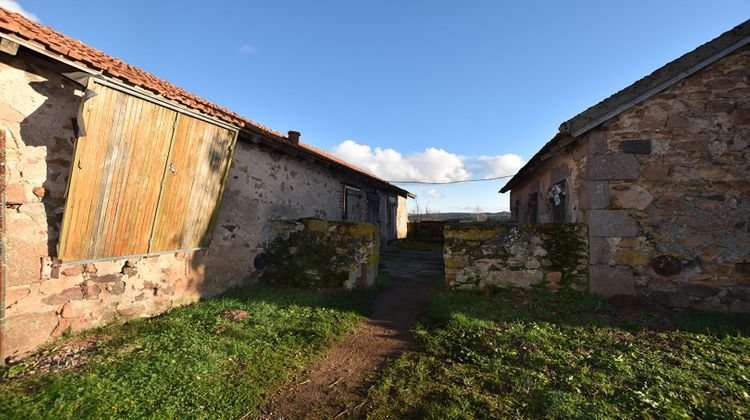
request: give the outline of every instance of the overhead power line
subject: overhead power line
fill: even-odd
[[[486,178],[473,179],[441,182],[413,181],[399,181],[389,180],[386,182],[401,184],[416,184],[439,185],[458,184],[462,183],[475,182],[490,181],[499,180],[512,177],[516,174],[513,174],[496,177]]]

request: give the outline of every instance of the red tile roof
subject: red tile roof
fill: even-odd
[[[408,194],[405,190],[383,180],[364,170],[310,145],[301,142],[297,145],[291,142],[281,133],[271,129],[197,96],[119,59],[106,54],[75,39],[68,37],[53,29],[30,20],[19,14],[0,8],[0,32],[13,35],[24,41],[28,41],[62,58],[96,71],[100,71],[103,75],[118,79],[131,85],[150,91],[167,99],[235,126],[245,128],[253,128],[261,133],[295,146],[324,159],[345,167],[402,192]]]

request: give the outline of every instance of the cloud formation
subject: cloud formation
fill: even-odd
[[[358,143],[352,140],[346,140],[330,150],[334,155],[363,168],[384,179],[391,181],[444,182],[463,181],[473,178],[485,178],[512,175],[525,163],[520,156],[513,154],[506,154],[493,156],[467,157],[436,148],[428,148],[421,152],[416,152],[405,155],[391,148],[384,149],[377,147],[373,149],[368,145]],[[442,195],[438,190],[424,190],[428,196],[437,198]]]
[[[359,144],[351,140],[347,140],[332,149],[333,154],[345,160],[361,167],[387,180],[398,181],[443,182],[466,180],[471,175],[464,165],[464,158],[456,154],[450,153],[442,149],[428,148],[423,151],[404,155],[393,149],[372,148],[367,145]]]
[[[500,177],[515,174],[525,163],[521,156],[514,154],[502,154],[504,155],[486,156],[481,156],[478,158],[478,162],[481,166],[483,172],[493,177]]]
[[[237,52],[240,55],[250,55],[254,53],[255,53],[255,48],[248,44],[245,44],[238,49]]]
[[[29,12],[22,8],[22,6],[17,2],[13,0],[0,0],[0,7],[1,7],[12,12],[18,13],[34,21],[39,21],[38,17],[34,14]]]
[[[423,192],[428,196],[434,198],[442,198],[445,196],[441,192],[435,189],[422,189]]]

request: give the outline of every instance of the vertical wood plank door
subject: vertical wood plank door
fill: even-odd
[[[90,87],[97,95],[85,102],[83,112],[86,134],[78,139],[70,179],[58,252],[62,261],[77,261],[149,253],[149,243],[174,127],[178,117],[177,112],[111,88],[94,83]]]
[[[224,182],[228,171],[236,138],[235,132],[181,113],[178,119],[163,185],[151,242],[150,252],[161,252],[171,250],[200,248],[208,245],[220,204]]]

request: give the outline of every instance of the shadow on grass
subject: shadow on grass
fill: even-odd
[[[133,320],[125,324],[104,327],[59,339],[17,365],[0,369],[0,418],[46,418],[52,413],[61,417],[75,416],[80,418],[191,417],[237,418],[255,410],[266,395],[336,342],[344,334],[354,330],[369,312],[373,298],[389,281],[381,277],[376,288],[347,292],[326,293],[262,285],[230,291],[222,295],[178,308],[155,318]],[[232,319],[224,314],[237,311],[245,316]]]
[[[565,290],[555,293],[545,289],[539,288],[528,290],[497,290],[490,296],[466,292],[439,293],[433,296],[424,320],[428,324],[440,324],[446,322],[452,314],[459,313],[480,319],[491,321],[519,322],[543,322],[563,326],[606,327],[611,326],[630,331],[646,330],[659,332],[664,331],[678,331],[702,334],[716,337],[733,336],[750,336],[750,315],[712,312],[700,312],[696,310],[677,311],[666,308],[643,299],[629,297],[605,299],[587,293]]]

